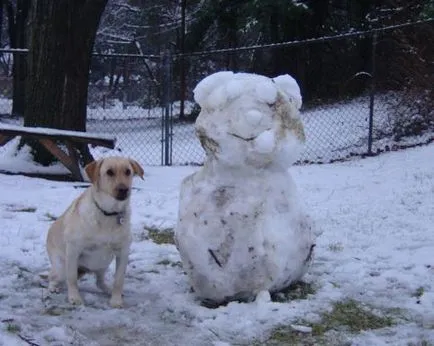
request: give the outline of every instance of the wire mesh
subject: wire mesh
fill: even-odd
[[[146,165],[161,165],[161,133],[163,109],[161,103],[161,85],[158,81],[160,72],[158,63],[132,56],[110,56],[99,55],[93,57],[89,85],[87,120],[87,131],[111,134],[117,137],[116,149],[126,155],[136,158]],[[104,154],[99,152],[95,156]]]

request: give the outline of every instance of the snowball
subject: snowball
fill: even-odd
[[[238,80],[232,80],[230,81],[229,81],[226,87],[227,97],[230,100],[238,98],[243,92],[244,90],[244,84],[242,81]]]
[[[50,341],[62,341],[66,343],[70,343],[72,338],[63,327],[59,327],[55,326],[47,330],[44,334],[45,339],[49,340]]]
[[[271,302],[271,298],[270,294],[268,290],[262,290],[256,295],[255,302],[258,304],[268,303]]]
[[[255,148],[259,154],[260,153],[265,154],[270,153],[274,150],[275,144],[275,138],[274,134],[272,130],[268,130],[263,132],[259,135],[259,136],[255,138],[254,142]]]
[[[308,326],[298,325],[292,324],[290,325],[293,330],[304,333],[311,333],[312,331],[312,327]]]
[[[231,346],[231,344],[226,342],[220,341],[214,341],[213,344],[213,346]]]
[[[211,92],[209,96],[203,101],[201,106],[204,108],[211,109],[221,109],[228,103],[226,90],[222,85]]]
[[[255,126],[259,124],[262,120],[263,119],[263,115],[260,111],[256,110],[249,110],[246,114],[246,119],[249,125]]]
[[[205,105],[210,94],[216,87],[233,78],[234,73],[230,71],[222,71],[210,75],[201,80],[197,85],[193,91],[195,100],[201,107],[205,107]]]
[[[283,75],[281,75],[274,78],[273,79],[273,80],[277,85],[282,92],[291,100],[295,103],[297,109],[300,109],[302,105],[302,99],[300,89],[298,84],[294,78],[287,74]]]
[[[264,83],[258,84],[255,89],[257,99],[262,102],[264,102],[268,104],[272,104],[276,101],[277,95],[277,91],[275,86],[272,82],[271,80],[265,80]]]

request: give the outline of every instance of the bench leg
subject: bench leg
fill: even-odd
[[[14,138],[14,136],[9,136],[1,134],[0,135],[0,147],[4,145]]]
[[[78,167],[79,165],[79,158],[76,151],[75,147],[73,146],[71,142],[67,141],[66,140],[66,145],[68,150],[69,156]]]
[[[83,181],[84,180],[81,174],[81,172],[79,168],[80,167],[79,156],[76,148],[71,141],[66,141],[66,145],[68,150],[69,156],[74,163],[74,164],[77,168],[78,172],[79,172],[81,181]]]
[[[39,142],[66,167],[70,170],[74,178],[80,181],[84,181],[79,167],[78,162],[69,156],[56,145],[56,143],[49,139],[45,139],[41,138]]]

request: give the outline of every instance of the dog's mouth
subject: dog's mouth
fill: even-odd
[[[124,201],[128,198],[130,193],[130,189],[126,188],[118,188],[114,197],[115,197],[116,200],[120,201]]]
[[[118,193],[115,197],[116,200],[121,201],[125,201],[129,196],[129,194],[128,193],[124,193],[120,194]]]

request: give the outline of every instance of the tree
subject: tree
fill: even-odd
[[[28,58],[28,68],[26,102],[24,114],[24,125],[82,131],[86,131],[86,117],[89,70],[92,50],[100,19],[108,0],[45,0],[33,2],[31,14],[32,25],[31,30],[31,39]],[[54,157],[33,141],[25,141],[32,147],[32,151],[35,161],[44,164],[48,164],[54,161]],[[77,149],[83,164],[93,160],[86,144]]]

